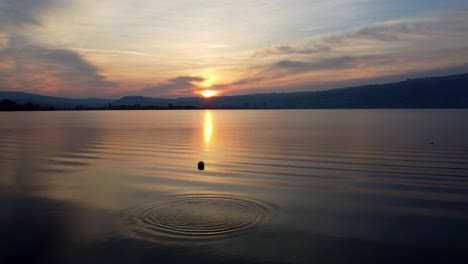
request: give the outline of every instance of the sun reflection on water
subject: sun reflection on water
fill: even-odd
[[[212,136],[213,130],[213,126],[212,115],[211,111],[208,110],[204,112],[204,147],[205,151],[208,151],[210,147]]]

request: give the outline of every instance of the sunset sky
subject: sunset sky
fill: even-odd
[[[0,0],[0,91],[19,91],[66,97],[98,97],[117,98],[127,95],[138,95],[169,98],[197,96],[204,90],[214,90],[220,95],[320,90],[365,84],[391,82],[411,78],[468,72],[468,1],[464,0],[264,0],[215,0],[174,0],[168,1],[136,0]]]

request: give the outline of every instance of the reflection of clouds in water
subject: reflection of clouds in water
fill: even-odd
[[[3,128],[0,132],[2,136],[0,140],[0,148],[2,156],[10,157],[8,163],[4,164],[6,174],[0,184],[18,191],[36,191],[45,188],[47,183],[46,177],[56,174],[67,174],[75,171],[82,167],[89,165],[89,159],[93,159],[93,156],[75,155],[78,153],[83,153],[85,148],[91,147],[99,141],[100,133],[98,128],[78,128],[64,124],[70,122],[68,113],[18,113],[14,117],[9,119],[0,121]],[[9,130],[9,126],[17,127]],[[12,125],[12,124],[7,122],[17,123]]]

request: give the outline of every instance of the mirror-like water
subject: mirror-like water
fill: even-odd
[[[93,263],[379,263],[468,261],[468,110],[293,110],[207,111],[136,111],[34,112],[0,113],[0,262]],[[198,161],[205,161],[205,171],[197,170]]]

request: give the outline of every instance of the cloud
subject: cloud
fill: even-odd
[[[255,52],[252,56],[254,58],[258,58],[265,57],[273,55],[290,54],[313,54],[326,52],[331,50],[330,46],[325,44],[319,43],[315,44],[304,47],[296,47],[284,45],[282,46],[276,46],[270,49],[267,49],[260,51]]]
[[[8,47],[10,43],[10,39],[13,35],[17,35],[25,32],[27,28],[41,25],[40,24],[40,14],[52,4],[52,0],[4,0],[0,2],[0,50]]]
[[[0,32],[0,50],[6,48],[9,44],[9,35],[4,33]]]
[[[412,68],[401,72],[395,71],[383,72],[379,71],[362,76],[358,76],[359,70],[348,69],[344,68],[339,71],[316,71],[313,78],[305,79],[298,82],[283,82],[276,80],[270,82],[262,83],[262,81],[271,80],[271,77],[262,76],[264,77],[257,76],[257,81],[252,78],[250,80],[244,79],[246,85],[242,85],[234,83],[214,87],[219,90],[224,89],[224,93],[235,94],[267,93],[278,92],[290,92],[313,91],[324,90],[373,84],[378,84],[396,82],[405,80],[409,78],[423,78],[433,76],[443,76],[455,74],[462,74],[468,72],[468,64],[464,63],[453,65],[436,65],[431,68],[426,69],[420,68]],[[305,65],[299,63],[293,62],[292,66],[289,62],[285,64],[287,68],[308,68],[307,62]],[[364,62],[357,58],[355,64],[363,64]],[[373,62],[378,63],[379,57]]]
[[[378,41],[389,42],[401,40],[399,35],[401,35],[396,32],[392,32],[387,28],[378,28],[366,27],[360,29],[339,34],[336,34],[322,37],[322,41],[326,43],[333,44],[342,44],[350,40],[365,40]]]
[[[186,96],[193,93],[193,91],[200,88],[193,84],[195,82],[202,82],[206,79],[201,77],[187,76],[178,76],[178,77],[167,80],[167,82],[160,84],[152,86],[145,87],[142,92],[146,95],[151,96],[155,95],[162,96],[172,96],[170,97],[179,96]]]
[[[251,58],[261,58],[271,56],[298,55],[311,55],[329,53],[336,51],[344,47],[349,48],[355,46],[359,46],[361,41],[365,41],[381,43],[397,42],[409,40],[416,38],[424,38],[428,39],[441,36],[461,34],[468,35],[468,17],[466,13],[451,15],[438,18],[424,18],[408,20],[391,21],[371,26],[359,28],[342,32],[313,36],[305,44],[295,45],[282,45],[257,51],[252,54]]]
[[[83,52],[95,53],[114,54],[131,55],[140,56],[155,57],[159,57],[159,56],[147,53],[129,50],[122,50],[102,49],[98,49],[82,48],[74,47],[70,49]]]
[[[0,31],[10,31],[17,28],[27,26],[40,24],[40,14],[51,5],[55,1],[49,0],[4,0],[0,2]]]
[[[309,88],[320,87],[332,88],[329,85],[340,84],[362,83],[366,81],[391,79],[396,80],[398,76],[405,76],[417,72],[429,72],[436,69],[446,69],[449,74],[453,68],[466,63],[468,42],[468,18],[467,13],[453,13],[449,16],[409,19],[387,22],[340,32],[312,36],[298,45],[278,46],[254,52],[250,59],[262,58],[258,61],[252,60],[252,66],[243,70],[244,76],[239,80],[222,87],[228,90],[252,90],[271,89],[277,91],[292,89],[306,83]]]
[[[9,47],[0,51],[0,64],[8,65],[0,68],[0,88],[7,90],[17,90],[53,94],[59,94],[63,92],[72,93],[79,93],[85,91],[92,94],[101,88],[117,87],[116,83],[106,80],[106,78],[100,74],[97,68],[85,60],[78,54],[72,51],[61,49],[48,48],[37,45],[14,45],[19,40],[15,40]]]
[[[322,59],[314,62],[305,62],[299,61],[285,60],[279,61],[268,67],[268,70],[281,70],[286,71],[290,73],[295,73],[314,70],[333,69],[343,67],[348,67],[360,60],[364,59],[359,57],[345,56],[341,57],[335,57]]]
[[[340,44],[347,43],[354,40],[365,40],[381,42],[393,42],[415,37],[422,37],[429,38],[438,35],[454,34],[455,33],[468,31],[468,26],[466,26],[468,19],[456,15],[452,17],[444,17],[437,19],[404,20],[385,23],[371,27],[365,27],[340,33],[327,35],[322,37],[320,41],[330,44]]]
[[[324,58],[312,61],[282,60],[269,64],[258,67],[256,70],[252,69],[253,74],[234,83],[234,85],[241,85],[252,84],[256,82],[277,79],[285,76],[314,71],[332,70],[337,70],[341,68],[352,67],[366,60],[371,60],[371,56],[362,57],[356,56],[339,56],[335,57]]]
[[[285,59],[266,64],[253,66],[245,70],[246,75],[238,81],[217,88],[229,90],[245,90],[278,89],[282,87],[287,90],[292,87],[299,86],[303,83],[308,83],[309,87],[323,87],[332,88],[334,84],[350,84],[354,83],[361,84],[365,81],[392,79],[396,81],[398,76],[410,76],[409,74],[421,72],[430,73],[436,70],[443,75],[458,73],[461,65],[466,69],[466,59],[468,55],[468,48],[428,50],[415,53],[411,51],[403,52],[390,52],[379,54],[368,54],[351,56],[347,55],[338,55],[316,58],[305,58],[301,60]],[[447,70],[442,74],[443,69]]]
[[[41,27],[41,18],[56,1],[52,0],[5,0],[0,2],[0,90],[15,90],[58,95],[65,94],[82,96],[84,92],[88,94],[98,94],[102,88],[116,87],[117,83],[109,81],[99,73],[99,70],[74,51],[70,50],[51,47],[38,43],[33,43],[25,34],[33,27]]]

